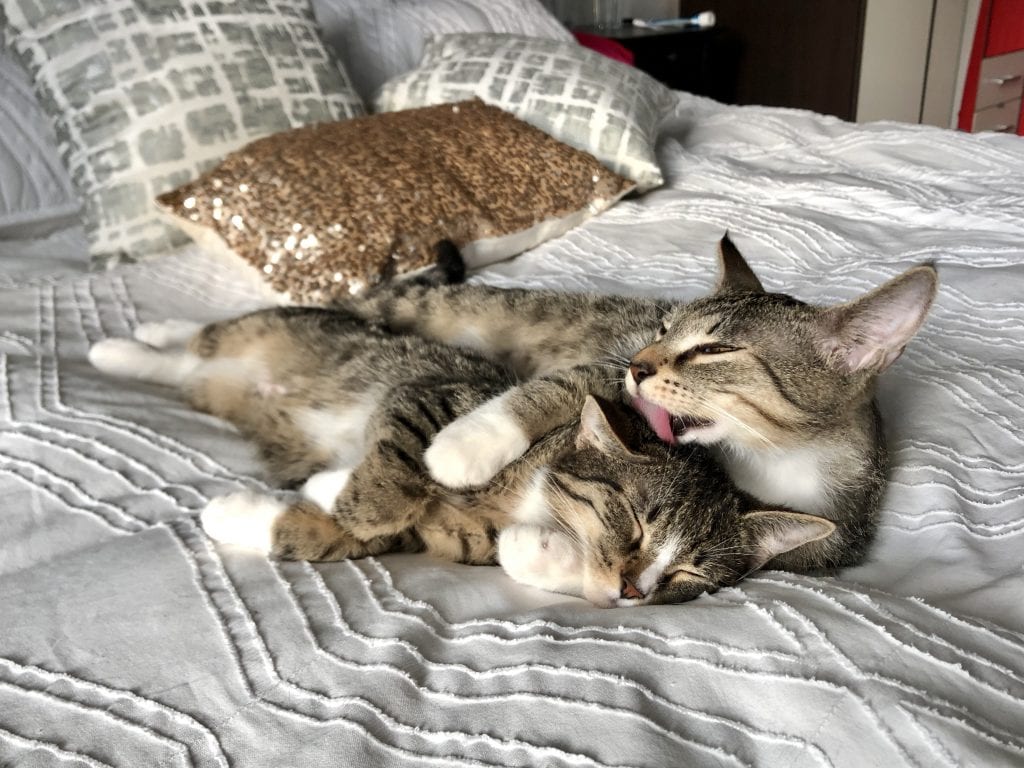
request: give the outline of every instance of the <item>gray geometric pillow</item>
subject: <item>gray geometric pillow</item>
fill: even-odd
[[[194,178],[229,152],[261,136],[314,122],[344,119],[365,113],[344,72],[319,41],[307,0],[228,0],[204,4],[191,0],[136,0],[114,3],[103,0],[0,0],[7,44],[32,75],[38,99],[55,124],[62,157],[85,204],[84,216],[93,258],[106,263],[164,250],[183,241],[179,230],[163,222],[153,201],[156,195]]]
[[[375,100],[376,111],[390,111],[477,98],[506,110],[569,145],[593,155],[608,168],[636,182],[641,192],[664,183],[654,150],[659,124],[677,102],[672,91],[642,72],[572,42],[499,34],[454,34],[437,37],[427,44],[419,68],[386,82]]]
[[[466,32],[493,32],[572,41],[574,36],[537,0],[396,0],[375,4],[362,0],[313,0],[313,9],[325,40],[338,51],[356,90],[368,103],[385,81],[415,68],[421,59],[426,42],[435,35]]]

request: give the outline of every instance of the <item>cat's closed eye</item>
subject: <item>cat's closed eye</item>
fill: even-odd
[[[634,529],[632,538],[630,542],[629,549],[630,552],[634,552],[640,549],[644,534],[644,530],[639,518],[634,511]]]
[[[676,580],[684,578],[690,578],[703,580],[707,577],[695,570],[683,567],[679,567],[664,574],[660,581],[660,585],[664,586]]]
[[[676,356],[675,363],[679,365],[683,364],[699,356],[712,356],[725,354],[733,352],[740,351],[742,348],[726,344],[716,343],[695,346]]]
[[[726,344],[716,343],[718,344],[709,344],[696,347],[695,350],[698,354],[711,355],[725,354],[731,352],[739,351],[740,348]]]

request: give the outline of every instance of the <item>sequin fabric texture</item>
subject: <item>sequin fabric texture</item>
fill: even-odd
[[[503,111],[475,100],[311,126],[280,133],[251,143],[196,180],[158,198],[158,202],[188,225],[213,229],[230,249],[262,273],[271,286],[294,301],[319,302],[431,265],[435,243],[448,238],[462,248],[478,240],[513,236],[548,220],[563,219],[580,210],[591,216],[616,200],[634,184],[603,167],[594,157],[565,145]]]

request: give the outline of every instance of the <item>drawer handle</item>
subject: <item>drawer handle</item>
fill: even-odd
[[[1022,79],[1022,74],[1017,74],[1015,75],[1009,75],[987,78],[987,82],[990,82],[1000,86]]]

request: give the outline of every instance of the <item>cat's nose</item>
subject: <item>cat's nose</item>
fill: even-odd
[[[655,373],[656,369],[654,365],[647,361],[634,359],[631,363],[629,369],[634,381],[638,384],[644,379],[649,377]]]
[[[627,577],[623,575],[620,592],[620,596],[625,599],[641,599],[645,597],[644,593],[638,589],[636,585]]]

